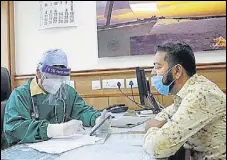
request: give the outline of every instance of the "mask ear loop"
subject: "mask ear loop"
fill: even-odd
[[[175,65],[169,69],[167,71],[163,76],[164,77],[168,72],[178,65],[177,63],[176,65]],[[168,86],[172,85],[172,82],[173,84],[176,80],[176,79],[172,81]],[[162,79],[162,83],[164,86],[163,82],[163,78]]]
[[[168,74],[169,71],[173,69],[172,68],[174,67],[174,66],[169,69],[167,71],[162,77],[162,84],[164,85],[163,81],[163,77]],[[172,83],[172,82],[171,81],[171,83]]]
[[[168,86],[171,86],[176,80],[176,79],[172,81]]]
[[[180,71],[179,70],[178,66],[181,65],[181,67],[184,67],[180,64],[176,64],[175,66],[176,68],[176,72]]]

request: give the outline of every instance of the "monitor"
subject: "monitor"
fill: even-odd
[[[136,67],[136,73],[138,88],[140,100],[140,104],[146,107],[147,108],[153,109],[154,113],[157,113],[161,111],[160,107],[159,106],[152,93],[151,93],[149,80],[146,79],[145,73],[144,69],[142,69],[138,67]]]

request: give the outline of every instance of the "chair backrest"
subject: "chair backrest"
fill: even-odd
[[[8,68],[1,67],[1,101],[3,101],[9,98],[11,91],[11,82],[10,75],[7,69]]]
[[[5,108],[7,101],[6,99],[5,101],[1,101],[1,133],[2,135],[3,128],[3,124],[4,118]]]
[[[11,82],[10,75],[7,69],[8,68],[1,67],[1,135],[2,133],[3,127],[3,123],[5,110],[5,106],[8,99],[11,93]]]

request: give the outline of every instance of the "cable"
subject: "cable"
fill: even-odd
[[[149,108],[145,106],[143,106],[134,100],[133,100],[125,94],[124,94],[120,88],[121,84],[119,81],[117,84],[118,88],[123,95],[134,103],[139,107],[145,109],[152,109],[154,113],[159,113],[162,109],[157,103],[153,96],[149,95],[151,94],[149,92],[147,97],[148,99],[148,104],[149,102],[152,107],[153,105],[153,108]],[[152,104],[154,103],[153,100],[154,100],[156,104]],[[132,86],[131,84],[131,89],[132,87]],[[130,83],[132,84],[134,83]]]
[[[160,107],[160,105],[157,102],[153,96],[152,97],[150,93],[148,93],[148,96],[147,96],[149,100],[148,102],[150,101],[152,104],[156,112],[159,112],[162,111],[163,107]],[[154,102],[154,101],[156,101]],[[154,103],[155,103],[155,104]]]
[[[120,88],[121,84],[119,81],[117,84],[118,88],[123,95],[127,98],[134,103],[139,107],[145,109],[143,108],[147,109],[148,108],[143,106],[137,102],[133,100],[125,94],[124,94]]]
[[[131,87],[131,91],[134,102],[135,101],[133,93],[132,85],[133,87],[133,81],[130,81],[129,84]]]
[[[138,106],[138,107],[143,108],[148,108],[143,106],[137,102],[133,100],[122,92],[122,91],[119,87],[120,92],[127,98]]]
[[[134,102],[135,101],[133,93],[132,85],[131,87],[131,91]]]

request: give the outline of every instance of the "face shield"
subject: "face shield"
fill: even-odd
[[[48,94],[46,98],[43,102],[43,103],[51,105],[58,105],[61,101],[65,101],[67,97],[66,94],[67,94],[69,89],[72,86],[68,85],[70,84],[70,77],[71,69],[69,68],[61,68],[53,66],[45,65],[41,67],[41,73],[42,75],[41,82],[42,80],[41,84],[43,88]]]

